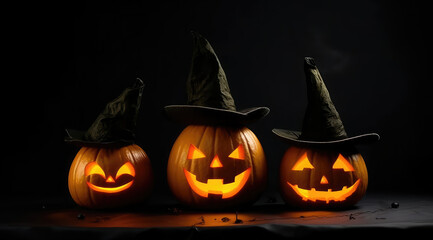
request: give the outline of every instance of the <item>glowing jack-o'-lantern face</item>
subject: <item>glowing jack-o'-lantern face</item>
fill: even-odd
[[[368,181],[367,170],[362,156],[353,149],[314,149],[291,147],[286,152],[282,160],[280,168],[280,183],[282,195],[285,201],[290,204],[306,207],[336,207],[352,205],[361,199],[365,193]]]
[[[168,183],[174,195],[184,204],[197,208],[210,209],[230,207],[254,202],[264,189],[266,182],[266,163],[264,153],[260,143],[252,131],[244,127],[240,128],[216,126],[205,126],[189,125],[180,135],[173,146],[170,154],[167,171]]]
[[[184,168],[184,173],[189,185],[194,192],[203,197],[208,197],[209,193],[219,195],[221,195],[223,199],[229,198],[235,195],[243,188],[249,177],[251,172],[251,166],[244,171],[234,177],[234,182],[230,183],[223,183],[225,179],[207,179],[207,182],[205,183],[198,181],[196,176]],[[207,156],[201,152],[198,148],[191,144],[189,150],[187,159],[192,160],[205,158]],[[244,148],[241,143],[228,157],[237,160],[244,160],[245,158]],[[210,164],[210,168],[222,168],[223,166],[218,156],[216,154]]]
[[[87,185],[93,190],[98,192],[111,193],[115,193],[120,192],[127,189],[132,186],[134,181],[133,179],[119,186],[116,185],[116,180],[119,180],[119,178],[125,176],[123,175],[128,175],[133,178],[135,177],[135,170],[133,166],[130,162],[127,162],[120,167],[116,174],[115,180],[111,175],[107,177],[103,169],[95,162],[92,162],[86,165],[85,172],[86,177],[94,174],[98,175],[104,179],[107,185],[106,187],[96,185],[88,181],[87,180]]]
[[[115,148],[82,147],[75,157],[70,169],[68,183],[70,193],[73,199],[78,205],[91,208],[108,208],[124,206],[142,201],[150,196],[153,185],[153,176],[150,161],[146,154],[138,145],[133,144],[131,145]]]

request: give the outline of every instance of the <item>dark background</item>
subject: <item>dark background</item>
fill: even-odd
[[[271,133],[273,127],[300,130],[306,102],[306,92],[303,69],[303,57],[308,56],[314,57],[349,135],[376,132],[381,135],[381,141],[372,145],[358,146],[366,161],[369,174],[369,193],[432,194],[432,163],[431,150],[432,95],[428,87],[432,85],[429,30],[427,7],[419,2],[351,1],[261,1],[125,1],[113,4],[94,4],[75,2],[60,2],[17,6],[3,28],[7,61],[3,78],[3,109],[5,145],[3,151],[1,173],[2,190],[5,196],[42,199],[56,197],[70,201],[67,184],[69,167],[79,148],[63,143],[65,128],[86,130],[108,102],[115,98],[139,76],[146,82],[137,131],[137,142],[149,155],[153,165],[156,185],[153,197],[172,198],[166,180],[166,165],[172,144],[185,126],[167,121],[161,113],[165,105],[186,103],[185,84],[191,60],[192,40],[189,30],[196,30],[209,40],[218,55],[227,76],[238,109],[256,106],[267,106],[272,110],[267,117],[249,126],[259,138],[267,155],[269,178],[266,196],[277,196],[277,178],[280,159],[288,146]]]

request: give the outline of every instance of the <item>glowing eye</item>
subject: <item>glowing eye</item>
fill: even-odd
[[[242,144],[238,146],[228,157],[234,159],[244,160],[245,158],[245,153],[243,145]]]
[[[308,159],[307,154],[306,152],[295,164],[292,169],[292,170],[297,171],[301,171],[305,169],[306,168],[310,169],[314,169],[314,168]]]
[[[85,176],[88,176],[93,174],[97,174],[101,176],[105,179],[106,177],[104,172],[100,166],[95,162],[90,162],[90,163],[86,165],[85,172]]]
[[[346,172],[354,171],[354,169],[352,165],[350,164],[348,160],[344,158],[340,153],[332,168],[335,169],[342,169]]]
[[[202,158],[206,157],[205,154],[200,151],[197,147],[192,144],[191,144],[189,148],[189,150],[188,154],[187,159],[192,159],[190,160],[195,159]]]
[[[125,174],[131,175],[131,176],[135,177],[135,170],[133,166],[130,162],[128,162],[121,166],[118,171],[117,170],[116,179],[122,175]]]

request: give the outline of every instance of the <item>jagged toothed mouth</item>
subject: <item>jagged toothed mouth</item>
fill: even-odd
[[[343,201],[354,193],[358,187],[360,183],[360,179],[358,179],[353,185],[349,187],[345,186],[340,190],[333,191],[332,189],[328,189],[327,191],[317,191],[314,187],[309,190],[297,187],[299,186],[297,185],[293,185],[289,182],[287,180],[287,184],[300,196],[301,196],[303,201],[307,201],[309,200],[314,202],[318,200],[321,201],[326,201],[327,204],[331,201]]]
[[[225,179],[208,179],[206,183],[201,182],[197,180],[196,176],[185,169],[184,170],[185,176],[187,180],[189,185],[194,192],[203,197],[207,198],[209,193],[212,194],[222,195],[222,199],[233,197],[235,195],[242,189],[249,178],[251,171],[251,167],[234,177],[234,182],[224,184],[223,181]]]

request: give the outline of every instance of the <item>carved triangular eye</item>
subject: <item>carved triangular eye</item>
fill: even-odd
[[[187,157],[187,159],[194,160],[192,159],[204,158],[206,157],[205,154],[200,151],[197,147],[192,144],[190,144],[189,151]]]
[[[101,176],[105,179],[106,177],[105,173],[101,167],[95,162],[90,162],[90,163],[86,165],[85,170],[85,176],[88,176],[93,174],[97,174]]]
[[[244,148],[242,144],[241,144],[227,157],[234,159],[244,160],[245,158],[245,153]]]
[[[297,171],[301,171],[305,169],[305,168],[310,169],[314,169],[313,165],[310,162],[307,156],[307,153],[304,153],[300,159],[296,162],[292,169],[292,170]]]
[[[123,165],[122,165],[117,172],[116,177],[116,179],[122,175],[127,174],[132,176],[135,177],[135,170],[133,166],[130,162],[127,162]]]
[[[339,155],[332,168],[335,169],[342,169],[346,172],[350,172],[355,170],[354,169],[353,167],[349,162],[349,161],[340,154]]]

